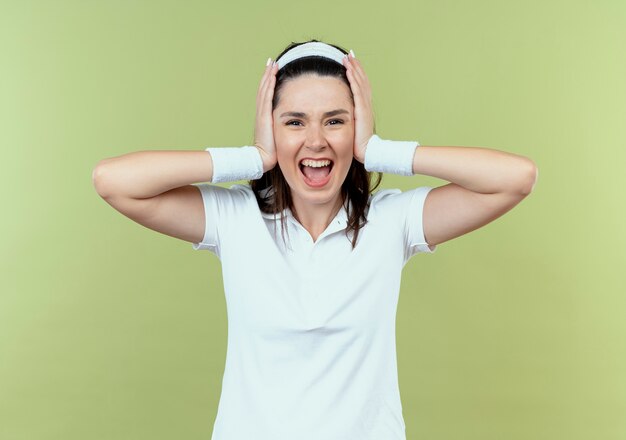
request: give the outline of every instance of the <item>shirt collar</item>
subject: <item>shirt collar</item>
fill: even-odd
[[[330,223],[329,228],[333,230],[339,230],[343,229],[347,227],[348,221],[348,217],[347,210],[343,204],[340,209],[334,218]],[[261,215],[265,218],[269,220],[280,221],[281,217],[281,213],[270,213],[261,212]],[[285,208],[282,213],[289,221],[297,222],[292,212],[289,208]]]

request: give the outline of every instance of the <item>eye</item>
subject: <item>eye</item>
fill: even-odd
[[[329,121],[329,123],[336,122],[336,123],[329,125],[337,125],[337,123],[342,124],[345,122],[341,119],[333,119]],[[295,125],[291,123],[294,123],[300,124],[300,120],[289,120],[291,121],[287,121],[285,125]]]

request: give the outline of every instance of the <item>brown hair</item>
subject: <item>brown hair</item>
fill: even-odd
[[[346,230],[346,237],[353,230],[352,249],[356,246],[359,230],[367,221],[365,214],[369,201],[369,195],[380,185],[382,178],[382,173],[377,173],[376,181],[372,184],[372,173],[365,170],[364,164],[353,158],[349,171],[341,187],[342,202],[347,211],[348,223]],[[265,213],[280,214],[281,218],[282,236],[284,241],[285,219],[282,213],[285,208],[293,209],[291,191],[278,165],[265,173],[259,180],[250,180],[249,184],[256,197],[260,210]],[[272,105],[273,110],[278,105],[281,90],[286,82],[303,74],[315,74],[319,76],[329,76],[341,79],[348,85],[352,102],[354,102],[345,67],[330,59],[317,56],[308,56],[290,62],[277,72],[276,81]],[[276,59],[280,59],[289,49],[308,42],[318,42],[319,40],[312,39],[305,42],[297,43],[293,42],[284,49]],[[331,43],[331,45],[347,55],[346,50]]]

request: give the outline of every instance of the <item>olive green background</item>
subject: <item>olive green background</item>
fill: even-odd
[[[399,376],[408,440],[626,439],[626,233],[624,228],[626,172],[626,1],[453,1],[449,0],[364,2],[32,1],[0,1],[0,122],[2,215],[0,297],[0,438],[4,440],[210,439],[218,402],[226,351],[227,321],[219,259],[207,251],[193,251],[191,244],[146,229],[118,213],[95,193],[91,170],[100,159],[146,149],[202,149],[208,146],[248,146],[253,139],[256,91],[268,57],[275,58],[288,43],[314,38],[355,50],[372,83],[378,134],[385,139],[417,140],[423,145],[481,146],[528,156],[539,166],[539,179],[533,193],[509,213],[477,231],[440,245],[434,255],[418,254],[405,267],[397,320]],[[447,183],[429,176],[387,176],[382,186],[405,189]]]

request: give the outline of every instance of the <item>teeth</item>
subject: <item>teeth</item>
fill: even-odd
[[[315,160],[306,159],[301,162],[303,166],[318,167],[322,167],[330,165],[331,161],[329,160],[319,160],[317,161]]]

